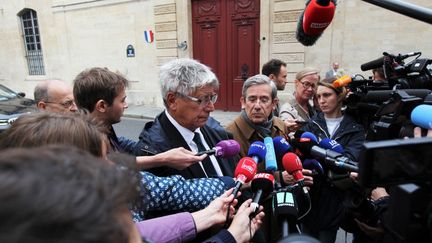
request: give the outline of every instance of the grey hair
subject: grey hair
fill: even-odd
[[[268,76],[261,74],[257,74],[257,75],[249,77],[244,83],[243,85],[242,92],[242,96],[246,98],[246,93],[249,88],[253,86],[258,85],[267,84],[271,86],[271,95],[272,99],[275,99],[277,95],[277,89],[276,85],[272,82]]]
[[[168,62],[161,66],[160,71],[161,94],[164,100],[164,104],[166,105],[166,96],[168,92],[172,92],[179,93],[183,95],[189,95],[194,92],[198,89],[204,86],[209,85],[217,89],[219,88],[219,82],[215,74],[211,71],[209,67],[197,61],[192,59],[183,58],[181,59],[175,59]]]

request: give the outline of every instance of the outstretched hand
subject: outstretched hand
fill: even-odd
[[[238,242],[249,242],[255,233],[260,227],[263,219],[265,215],[262,211],[263,207],[260,206],[259,212],[256,216],[251,219],[250,216],[254,210],[254,208],[250,206],[253,199],[249,199],[243,203],[239,208],[228,230],[236,240]]]
[[[199,156],[196,156],[194,152],[188,150],[182,147],[178,147],[156,155],[156,156],[160,156],[160,158],[164,165],[175,169],[180,170],[184,169],[192,165],[193,164],[203,160],[208,155],[204,154]]]
[[[212,201],[206,208],[196,212],[192,213],[198,233],[206,229],[215,225],[221,225],[225,223],[227,213],[229,213],[229,219],[233,218],[235,212],[235,208],[234,208],[237,204],[237,199],[234,199],[234,195],[232,195],[233,189],[230,189],[220,196]]]

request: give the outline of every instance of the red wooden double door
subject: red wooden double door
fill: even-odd
[[[216,109],[235,111],[239,111],[241,107],[240,103],[241,91],[244,80],[251,76],[259,73],[259,50],[260,0],[192,0],[193,42],[193,57],[212,68],[220,82],[219,98],[216,104]]]

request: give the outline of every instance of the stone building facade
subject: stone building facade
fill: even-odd
[[[128,103],[162,106],[158,81],[158,67],[168,60],[181,57],[193,57],[192,49],[191,0],[15,0],[1,2],[0,9],[0,34],[1,54],[0,83],[19,91],[25,91],[31,98],[33,89],[37,81],[50,78],[59,78],[71,82],[78,73],[86,68],[97,66],[104,67],[121,72],[132,82],[128,94]],[[261,65],[271,58],[279,58],[288,63],[289,78],[290,84],[280,96],[291,94],[294,74],[304,66],[314,66],[319,68],[324,76],[333,61],[338,61],[347,73],[371,76],[371,72],[361,72],[360,65],[381,56],[384,51],[395,54],[416,51],[424,52],[422,57],[432,58],[432,26],[428,24],[359,0],[339,0],[334,20],[314,46],[305,47],[296,41],[295,34],[298,18],[304,8],[306,0],[260,0],[260,61]],[[43,74],[34,75],[29,73],[24,31],[22,25],[22,15],[28,10],[34,10],[37,14],[37,22],[39,30],[43,64]],[[432,10],[432,0],[412,0],[411,2]],[[133,55],[128,56],[128,46],[133,47]]]

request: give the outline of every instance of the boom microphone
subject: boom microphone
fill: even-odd
[[[264,139],[264,143],[266,147],[265,164],[265,170],[270,173],[278,170],[277,164],[275,151],[273,143],[273,139],[270,137],[265,137]]]
[[[362,71],[366,71],[377,68],[382,67],[383,67],[384,63],[384,57],[381,57],[376,59],[363,64],[360,67]]]
[[[223,140],[219,142],[213,147],[214,148],[209,150],[198,152],[196,155],[198,156],[203,154],[214,155],[218,157],[226,158],[235,156],[236,155],[240,152],[240,146],[238,142],[234,140]]]
[[[432,106],[423,104],[414,108],[411,113],[411,121],[417,126],[421,127],[425,129],[432,129]]]
[[[331,22],[334,16],[335,10],[335,0],[309,0],[306,4],[305,10],[301,14],[297,25],[296,38],[299,42],[305,46],[310,46],[314,45],[317,40],[328,26]]]
[[[258,213],[257,212],[259,208],[259,202],[260,202],[262,198],[266,198],[273,190],[274,183],[274,179],[273,175],[266,173],[259,173],[254,176],[254,177],[251,183],[251,191],[255,193],[251,205],[254,209],[254,213]]]
[[[238,192],[243,184],[248,182],[251,181],[257,172],[257,164],[252,158],[248,157],[245,157],[240,159],[235,170],[235,178],[237,179],[236,183],[235,188],[232,194],[236,197]]]
[[[259,141],[256,141],[251,144],[249,149],[248,152],[248,156],[252,158],[256,163],[258,163],[264,160],[266,156],[266,147],[264,143]]]

